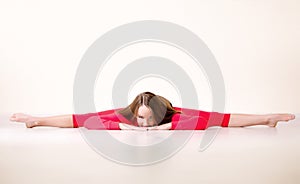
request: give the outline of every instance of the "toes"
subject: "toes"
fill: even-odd
[[[14,121],[16,118],[16,114],[13,114],[10,118],[11,121]]]
[[[291,116],[291,120],[294,120],[295,119],[295,115],[293,113]]]
[[[295,115],[291,114],[288,114],[290,115],[285,115],[287,116],[283,117],[283,121],[287,121],[285,122],[295,119]]]
[[[288,120],[292,120],[295,119],[295,115],[291,114],[290,113]]]
[[[15,117],[10,117],[10,119],[8,120],[12,121],[16,121],[18,119]]]

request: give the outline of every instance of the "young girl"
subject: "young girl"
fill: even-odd
[[[263,115],[247,114],[234,114],[214,112],[208,112],[194,109],[173,107],[170,101],[163,97],[150,92],[144,92],[136,96],[136,97],[131,104],[124,108],[115,109],[92,113],[80,114],[73,114],[45,117],[36,117],[21,113],[13,114],[10,118],[11,121],[20,122],[24,122],[27,128],[31,128],[37,126],[49,126],[67,128],[73,128],[84,127],[88,129],[103,130],[103,129],[114,130],[203,130],[211,126],[234,127],[240,127],[256,125],[266,125],[270,127],[275,127],[279,121],[287,121],[295,119],[295,115],[291,114],[267,114]]]

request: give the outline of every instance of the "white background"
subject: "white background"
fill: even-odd
[[[299,45],[300,41],[299,10],[300,3],[296,0],[279,1],[271,0],[229,0],[225,1],[209,0],[200,1],[168,0],[155,0],[147,1],[143,0],[109,1],[60,1],[56,0],[50,1],[29,0],[25,1],[12,0],[0,2],[0,113],[7,113],[19,112],[43,114],[58,113],[73,113],[73,84],[76,70],[81,58],[89,46],[103,34],[111,29],[123,24],[135,21],[149,19],[168,21],[181,25],[195,33],[204,41],[214,54],[222,71],[226,89],[226,112],[255,113],[288,112],[299,113],[300,103],[299,96],[300,62]],[[199,82],[196,86],[199,96],[200,109],[209,110],[211,106],[211,96],[208,85],[201,70],[189,71],[192,65],[188,63],[189,58],[173,48],[157,44],[147,44],[133,46],[124,50],[112,58],[110,67],[121,66],[117,63],[131,62],[132,56],[158,55],[172,58],[184,66],[191,75],[193,79]],[[180,106],[180,100],[174,88],[164,81],[151,78],[142,80],[134,86],[129,94],[129,101],[139,92],[146,90],[165,96],[175,105]],[[95,86],[95,103],[98,110],[112,108],[109,93],[109,86],[114,81],[106,80],[103,84],[98,80]],[[108,74],[112,69],[105,70],[101,79],[109,78]],[[160,84],[160,89],[154,85]],[[184,62],[180,58],[185,58]]]

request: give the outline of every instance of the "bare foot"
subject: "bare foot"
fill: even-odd
[[[31,128],[38,125],[38,122],[35,117],[25,114],[21,113],[17,113],[13,114],[10,118],[10,121],[19,122],[23,122],[25,123],[27,128]]]
[[[276,127],[277,123],[280,121],[287,121],[285,122],[295,119],[295,115],[293,114],[270,114],[268,120],[267,125],[271,127]]]

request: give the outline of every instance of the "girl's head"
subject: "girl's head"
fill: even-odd
[[[172,117],[175,113],[179,113],[181,112],[175,110],[172,105],[170,101],[163,97],[150,92],[143,92],[136,96],[136,97],[131,104],[124,108],[118,111],[121,114],[126,118],[131,121],[135,123],[139,126],[152,126],[159,125],[171,122],[172,118]]]

